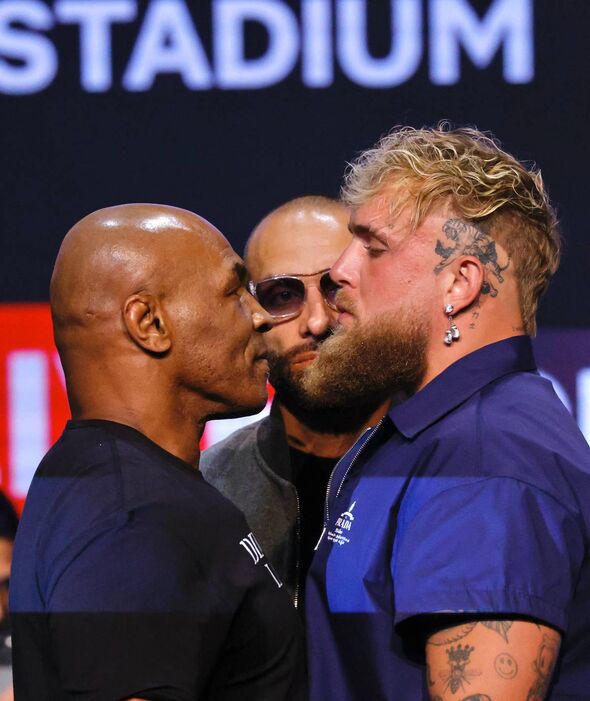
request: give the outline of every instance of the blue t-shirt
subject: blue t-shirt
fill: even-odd
[[[457,361],[415,395],[393,408],[376,429],[362,437],[335,469],[328,489],[326,527],[307,581],[307,611],[312,701],[382,699],[401,701],[428,699],[423,662],[411,654],[413,633],[424,615],[468,613],[529,616],[561,630],[564,639],[549,699],[590,699],[590,450],[576,424],[556,396],[550,383],[536,373],[529,337],[516,337],[487,346]]]
[[[296,612],[238,510],[205,481],[198,472],[133,429],[117,423],[96,420],[69,422],[61,438],[43,459],[32,482],[16,539],[10,593],[13,646],[15,697],[17,701],[69,700],[110,701],[132,697],[169,701],[260,699],[271,701],[303,697],[303,672],[300,633]]]

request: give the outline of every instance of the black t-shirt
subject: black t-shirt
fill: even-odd
[[[18,517],[13,506],[5,495],[0,490],[0,538],[5,538],[9,540],[14,540],[18,525]]]
[[[15,693],[16,701],[66,700],[111,701],[135,696],[151,700],[275,701],[304,698],[302,653],[299,625],[294,609],[238,510],[202,479],[199,473],[130,427],[109,421],[70,421],[63,435],[41,462],[31,486],[16,540],[10,591]]]
[[[290,447],[290,457],[292,481],[298,493],[300,518],[299,527],[299,553],[300,581],[303,585],[314,554],[314,550],[323,529],[325,499],[328,482],[332,471],[339,458],[324,458]]]

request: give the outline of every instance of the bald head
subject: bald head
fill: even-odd
[[[269,329],[273,322],[247,291],[247,276],[244,264],[218,230],[196,214],[169,206],[134,204],[99,210],[77,223],[66,236],[59,251],[51,283],[51,301],[55,338],[63,365],[72,416],[77,419],[105,419],[133,426],[177,456],[192,463],[198,458],[199,437],[207,418],[255,413],[266,404],[268,367],[261,333]]]
[[[55,264],[50,287],[50,299],[58,346],[62,330],[89,326],[108,319],[119,310],[126,297],[139,290],[148,290],[156,294],[163,294],[173,285],[182,261],[182,250],[195,245],[203,249],[228,246],[227,241],[215,228],[199,216],[185,210],[167,206],[147,204],[129,204],[100,210],[85,217],[70,230],[63,241]]]
[[[219,230],[194,213],[167,206],[144,204],[131,204],[100,210],[84,218],[68,232],[59,251],[51,283],[51,301],[55,338],[63,365],[72,414],[77,417],[104,417],[141,427],[147,435],[157,435],[168,419],[167,442],[184,420],[201,425],[205,417],[258,411],[266,401],[266,363],[261,332],[268,330],[271,321],[247,290],[246,268]],[[194,433],[188,442],[194,447]]]
[[[110,385],[122,387],[122,380],[115,376],[119,369],[133,383],[144,372],[151,357],[162,357],[170,350],[176,322],[183,319],[175,305],[177,299],[188,299],[183,287],[189,279],[203,289],[191,303],[195,312],[205,318],[207,292],[215,268],[219,269],[225,256],[239,260],[221,233],[199,216],[181,209],[153,204],[130,204],[99,210],[82,219],[66,234],[59,251],[51,280],[50,298],[55,340],[65,372],[70,403],[79,406],[108,385],[105,368],[110,367]]]
[[[348,229],[349,211],[344,205],[336,200],[321,196],[306,196],[289,201],[274,210],[259,223],[252,233],[246,247],[246,261],[253,278],[257,280],[274,275],[283,274],[307,274],[329,268],[352,239]]]

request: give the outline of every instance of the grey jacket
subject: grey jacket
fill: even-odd
[[[241,510],[276,573],[288,589],[297,605],[300,584],[298,571],[299,523],[299,508],[297,492],[290,479],[291,472],[289,450],[280,413],[275,409],[268,417],[238,430],[203,453],[200,462],[200,469],[205,479],[215,487]]]

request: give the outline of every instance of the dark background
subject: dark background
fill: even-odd
[[[540,166],[561,219],[565,243],[563,265],[540,309],[540,326],[590,327],[590,242],[588,238],[586,181],[590,156],[588,141],[590,1],[586,0],[534,0],[535,77],[529,84],[509,84],[503,79],[501,50],[487,68],[480,69],[464,54],[460,82],[451,86],[432,85],[428,71],[428,1],[414,0],[422,6],[425,30],[423,58],[416,73],[405,83],[388,89],[363,88],[343,75],[336,62],[335,83],[323,89],[304,86],[299,62],[286,79],[268,88],[253,90],[189,90],[178,75],[160,75],[149,92],[129,93],[120,84],[148,2],[140,2],[137,21],[113,27],[113,86],[107,93],[86,93],[80,85],[78,26],[59,25],[44,34],[57,46],[60,71],[46,90],[28,96],[0,95],[0,224],[4,251],[0,291],[0,301],[46,301],[51,268],[61,239],[69,227],[88,212],[108,205],[137,201],[161,202],[200,212],[222,230],[240,253],[250,230],[265,213],[287,199],[310,192],[337,195],[344,164],[396,124],[424,125],[446,118],[456,125],[473,125],[493,131],[509,151]],[[387,54],[390,46],[390,4],[385,0],[368,1],[370,49],[375,57]],[[211,58],[211,1],[187,2],[206,51]],[[259,25],[247,23],[246,54],[254,58],[266,50],[267,36]],[[483,16],[493,2],[464,0]],[[300,1],[285,2],[300,16]]]

